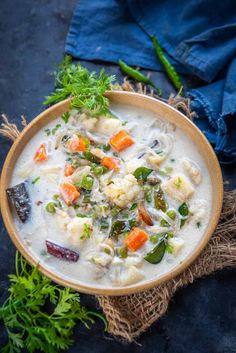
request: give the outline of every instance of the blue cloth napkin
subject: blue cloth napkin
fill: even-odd
[[[180,73],[194,75],[201,79],[203,83],[199,88],[187,91],[188,95],[192,97],[192,108],[198,113],[198,117],[195,121],[199,128],[203,130],[222,162],[230,163],[236,160],[236,8],[234,0],[217,1],[213,0],[158,0],[89,0],[80,0],[74,14],[67,38],[65,51],[74,57],[87,60],[100,60],[117,63],[119,59],[125,60],[128,64],[154,70],[164,70],[156,57],[150,36],[154,34],[167,54],[170,61]]]

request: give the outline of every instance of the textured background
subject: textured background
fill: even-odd
[[[76,0],[2,0],[0,4],[0,43],[1,47],[0,62],[0,112],[8,115],[12,121],[19,124],[21,114],[25,115],[28,121],[44,109],[42,102],[44,98],[53,88],[53,67],[59,63],[63,56],[64,44],[72,13]],[[155,324],[138,340],[138,344],[123,344],[103,333],[102,325],[98,322],[89,332],[80,325],[75,330],[75,343],[68,352],[89,352],[104,353],[110,351],[114,353],[122,352],[177,353],[236,353],[236,294],[235,269],[221,271],[214,275],[198,281],[177,293],[171,303],[168,312],[165,317]],[[8,284],[7,275],[14,271],[14,259],[15,249],[11,242],[1,221],[0,228],[0,304],[6,295]],[[236,166],[223,167],[225,180],[229,181],[227,188],[236,187]],[[153,77],[163,89],[167,97],[171,91],[171,87],[162,74],[156,73]],[[0,161],[1,168],[10,146],[10,142],[1,138],[0,143]],[[96,308],[96,303],[92,296],[82,295],[82,302],[91,309]],[[5,342],[5,332],[0,322],[0,352]],[[108,72],[117,73],[119,79],[122,79],[115,66],[107,66]],[[90,68],[99,69],[101,64],[82,63]],[[188,79],[187,83],[192,85],[193,81]]]

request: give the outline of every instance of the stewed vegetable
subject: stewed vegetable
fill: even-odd
[[[79,258],[79,254],[76,252],[58,245],[48,240],[46,240],[46,245],[48,253],[56,257],[64,260],[73,262],[77,262]]]
[[[23,182],[19,184],[7,189],[6,192],[8,197],[10,201],[14,207],[19,218],[23,223],[27,221],[29,217],[31,210],[31,203],[29,195],[27,188],[27,182]]]
[[[7,190],[8,196],[16,206],[16,210],[22,222],[27,223],[19,226],[24,240],[40,260],[60,274],[77,281],[93,283],[103,286],[128,286],[143,280],[156,278],[179,264],[196,244],[205,228],[209,201],[200,199],[206,190],[203,177],[199,175],[200,167],[187,159],[194,153],[187,143],[192,143],[181,135],[175,127],[158,119],[153,114],[137,109],[124,107],[117,112],[116,102],[107,115],[95,116],[83,109],[67,111],[63,117],[47,125],[26,148],[23,162],[19,162],[12,184],[16,186]],[[23,183],[26,178],[29,182]],[[184,152],[186,157],[182,160]]]

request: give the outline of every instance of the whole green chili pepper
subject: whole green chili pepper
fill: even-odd
[[[145,83],[151,86],[157,90],[158,94],[159,97],[160,95],[161,97],[162,93],[161,89],[154,84],[148,77],[137,70],[132,68],[123,61],[121,60],[118,61],[120,67],[123,72],[137,81]]]
[[[178,91],[183,87],[183,84],[180,77],[173,66],[170,63],[166,57],[155,36],[151,36],[156,52],[156,54],[163,66],[167,74],[167,75],[175,87]]]

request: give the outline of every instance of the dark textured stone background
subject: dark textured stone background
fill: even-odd
[[[53,67],[63,58],[64,44],[72,13],[76,0],[2,0],[0,4],[0,43],[1,47],[0,58],[0,112],[4,112],[15,122],[19,124],[21,114],[25,115],[29,121],[44,109],[42,103],[44,96],[53,89]],[[139,345],[135,344],[123,344],[103,332],[102,323],[97,323],[89,332],[80,325],[75,330],[75,343],[68,352],[94,352],[98,353],[113,352],[122,352],[177,353],[236,353],[236,294],[235,269],[228,269],[204,279],[199,280],[176,294],[171,303],[167,314],[157,323],[152,326],[138,341]],[[1,222],[0,249],[0,303],[6,295],[8,284],[7,274],[14,272],[14,259],[15,249],[8,236],[3,224]],[[230,180],[229,188],[236,187],[236,166],[223,167],[225,180]],[[161,85],[166,96],[171,92],[171,87],[165,79],[164,75],[156,73],[153,77]],[[11,143],[1,137],[0,160],[2,165]],[[93,297],[82,295],[82,302],[92,310],[97,305]],[[4,346],[5,338],[4,327],[0,325],[0,348]],[[108,65],[108,71],[120,74],[114,65]],[[83,65],[97,69],[102,65],[87,63]],[[188,85],[194,81],[189,80]]]

